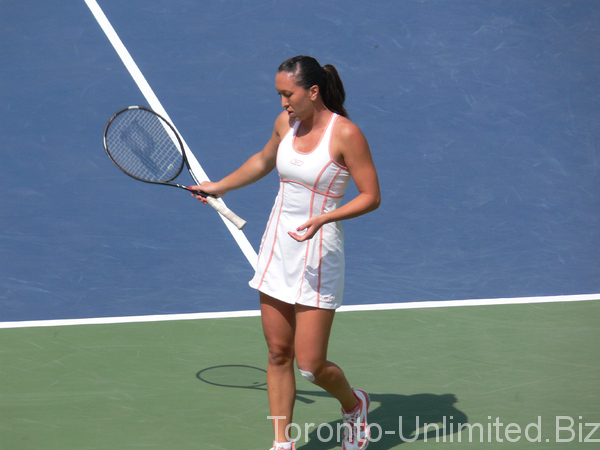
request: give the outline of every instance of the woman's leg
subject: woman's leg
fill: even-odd
[[[304,377],[329,393],[340,402],[345,411],[352,411],[359,403],[341,368],[326,359],[329,339],[335,311],[315,308],[296,304],[295,356],[298,367]]]
[[[294,369],[294,338],[296,322],[294,306],[275,299],[265,294],[260,293],[262,325],[268,348],[267,386],[271,416],[276,417],[273,421],[275,441],[282,442],[287,441],[285,434],[287,425],[291,423],[296,392]]]

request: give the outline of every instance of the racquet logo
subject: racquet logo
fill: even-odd
[[[150,172],[157,176],[160,174],[160,170],[158,166],[155,162],[153,156],[155,149],[154,141],[148,132],[140,125],[138,121],[134,120],[121,131],[120,137],[130,149],[131,151]]]

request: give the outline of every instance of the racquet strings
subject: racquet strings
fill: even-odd
[[[143,181],[158,182],[169,182],[180,174],[184,162],[182,152],[175,143],[176,138],[166,122],[154,113],[144,109],[135,108],[125,110],[116,115],[108,127],[106,135],[106,145],[107,151],[115,163],[124,171],[130,175]]]

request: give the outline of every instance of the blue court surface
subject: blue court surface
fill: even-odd
[[[376,212],[344,223],[347,244],[346,305],[600,294],[600,3],[596,1],[472,0],[354,1],[98,1],[102,10],[207,174],[214,180],[228,174],[266,143],[281,105],[273,85],[275,72],[282,60],[304,53],[337,67],[346,86],[348,110],[369,141],[380,176],[384,203]],[[101,134],[108,118],[125,105],[149,104],[83,0],[17,1],[0,1],[0,170],[0,322],[248,310],[257,310],[257,294],[247,286],[253,269],[216,213],[180,190],[140,183],[123,174],[105,157]],[[275,173],[253,185],[225,196],[226,204],[249,222],[243,233],[256,250],[278,187]]]

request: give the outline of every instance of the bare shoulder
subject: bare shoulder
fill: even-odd
[[[276,118],[272,134],[268,142],[260,153],[262,158],[274,163],[278,150],[278,148],[281,142],[290,129],[290,121],[288,115],[284,112]]]
[[[349,119],[345,117],[340,116],[335,124],[334,133],[335,138],[338,142],[344,146],[346,146],[349,144],[366,143],[366,140],[360,128]]]
[[[286,111],[280,113],[275,122],[274,131],[279,137],[281,140],[285,136],[294,125],[295,121],[289,117]]]
[[[337,121],[333,131],[332,148],[331,146],[332,156],[341,164],[346,165],[360,155],[363,157],[370,154],[369,145],[364,135],[359,127],[347,118],[340,116]]]

